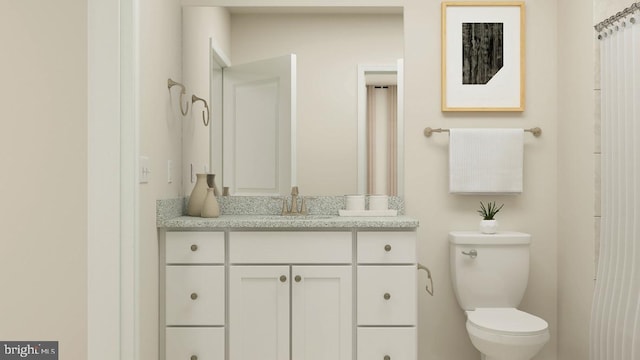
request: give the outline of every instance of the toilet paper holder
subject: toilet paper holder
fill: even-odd
[[[428,281],[429,279],[429,284],[427,284],[425,288],[426,292],[430,294],[432,296],[434,296],[433,280],[432,277],[431,272],[427,267],[423,265],[418,263],[417,266],[418,270],[423,270],[427,273]]]

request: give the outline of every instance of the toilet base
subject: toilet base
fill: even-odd
[[[505,360],[502,358],[491,357],[484,355],[486,354],[481,354],[481,360]],[[532,358],[510,358],[507,360],[529,360]]]

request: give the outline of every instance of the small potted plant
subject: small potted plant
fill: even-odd
[[[486,206],[482,201],[480,202],[481,206],[480,209],[476,211],[484,218],[480,222],[480,232],[486,234],[493,234],[497,232],[498,224],[497,220],[495,219],[495,215],[501,210],[504,204],[497,206],[495,202],[488,202]]]

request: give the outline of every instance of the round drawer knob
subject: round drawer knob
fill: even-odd
[[[300,275],[296,275],[294,279],[295,279],[296,282],[300,282],[301,281],[301,277]]]
[[[389,300],[391,297],[392,296],[388,293],[385,293],[383,297],[384,297],[385,300]]]
[[[385,355],[383,359],[386,360],[391,360],[391,357],[389,355]]]
[[[284,282],[282,283],[286,282],[287,278],[285,275],[281,275],[283,276],[279,276],[281,277],[279,278],[281,282]]]
[[[198,360],[198,357],[196,355],[192,355],[190,358],[190,360]]]
[[[190,297],[192,300],[196,300],[198,298],[198,294],[196,293],[191,293]]]
[[[384,249],[386,252],[390,252],[391,250],[391,245],[387,244],[388,245],[385,245]]]
[[[194,252],[198,250],[198,246],[196,244],[193,244],[193,246],[192,244],[190,248],[192,252],[193,250]]]

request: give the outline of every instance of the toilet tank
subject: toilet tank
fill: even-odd
[[[456,231],[449,234],[450,252],[450,269],[452,283],[457,300],[462,309],[469,310],[486,307],[517,307],[521,301],[527,286],[529,273],[529,245],[531,241],[531,235],[517,232],[501,232],[494,234],[484,234],[477,232]],[[470,253],[474,250],[478,254],[474,257],[462,253]]]

